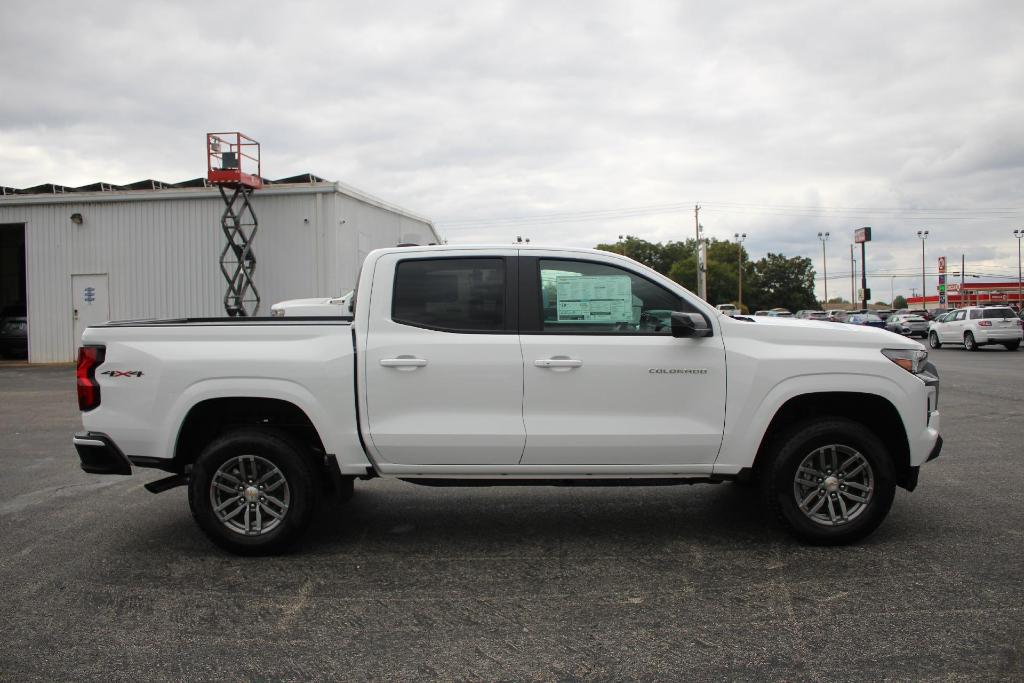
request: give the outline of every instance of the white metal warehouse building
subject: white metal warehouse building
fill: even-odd
[[[23,304],[27,305],[29,362],[63,362],[74,360],[82,328],[97,321],[148,318],[224,316],[225,281],[218,263],[225,242],[220,220],[225,207],[218,190],[199,179],[171,185],[151,180],[120,187],[100,183],[79,188],[46,185],[25,189],[0,188],[0,305]],[[336,296],[354,287],[362,259],[373,249],[405,243],[441,243],[432,222],[345,185],[308,175],[271,182],[253,194],[252,203],[259,225],[252,247],[257,261],[254,280],[262,299],[258,315],[269,315],[271,304],[284,299]]]

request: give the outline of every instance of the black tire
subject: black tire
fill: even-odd
[[[1005,348],[1009,351],[1016,351],[1020,345],[1020,341],[1015,341],[1004,344]]]
[[[935,349],[941,349],[942,345],[936,333],[933,331],[928,335],[928,339],[930,348]]]
[[[972,333],[967,331],[964,336],[964,346],[967,351],[971,351],[973,352],[978,350],[978,345]]]
[[[798,425],[775,442],[774,455],[763,469],[761,478],[762,492],[769,508],[791,533],[804,542],[815,545],[840,545],[854,542],[873,532],[883,521],[891,508],[895,491],[894,468],[891,456],[883,443],[863,425],[845,418],[826,417]],[[796,480],[798,471],[805,459],[821,449],[833,445],[856,452],[869,466],[860,473],[870,473],[873,488],[865,503],[852,505],[860,505],[847,521],[819,522],[802,510],[798,501]],[[845,494],[838,491],[822,496],[826,498],[854,493],[848,489]],[[834,508],[838,510],[838,500]]]
[[[312,459],[302,446],[282,433],[252,429],[241,429],[224,434],[209,444],[195,462],[190,476],[189,501],[194,519],[206,535],[221,548],[240,555],[270,555],[284,552],[296,543],[309,526],[313,513],[318,509],[321,487],[316,480],[317,472]],[[260,503],[265,498],[243,497],[260,495],[252,487],[260,481],[247,480],[241,473],[242,484],[248,487],[244,492],[240,490],[238,500],[245,525],[250,528],[250,518],[244,509],[247,499],[255,517],[257,510],[261,520],[269,519],[267,531],[247,533],[229,526],[214,510],[214,498],[219,496],[226,502],[234,496],[214,487],[214,478],[223,465],[227,465],[218,478],[218,483],[224,483],[223,476],[240,477],[239,469],[231,469],[241,456],[252,456],[241,463],[250,462],[250,467],[276,468],[285,483],[272,490],[276,493],[287,491],[286,504],[279,519],[262,512],[268,507]],[[271,486],[279,480],[274,474],[266,485]],[[242,521],[237,515],[230,523],[241,525]]]

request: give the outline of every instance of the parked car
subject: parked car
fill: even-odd
[[[771,311],[767,310],[759,310],[754,313],[755,316],[769,316],[771,315]]]
[[[919,343],[876,330],[725,316],[675,282],[624,256],[603,251],[535,246],[442,246],[373,250],[362,265],[353,316],[290,321],[285,317],[113,322],[85,329],[76,375],[83,430],[72,438],[84,471],[97,474],[131,474],[134,467],[162,469],[171,476],[146,484],[152,493],[188,485],[193,518],[210,540],[240,555],[282,552],[298,540],[330,491],[336,501],[348,499],[355,479],[382,477],[433,486],[525,484],[656,484],[758,480],[771,513],[805,542],[827,545],[852,542],[877,529],[893,503],[896,487],[915,488],[920,466],[940,454],[937,372]],[[668,328],[657,324],[664,310],[670,311]]]
[[[827,319],[831,321],[838,321],[839,317],[847,313],[846,309],[830,309],[826,311]]]
[[[930,321],[934,318],[933,314],[926,309],[908,309],[902,312],[908,315],[918,315]]]
[[[867,326],[881,328],[885,329],[886,325],[879,316],[868,313],[856,313],[846,317],[843,322],[850,324]]]
[[[887,322],[888,320],[894,313],[891,309],[876,309],[871,312],[879,316],[882,320]]]
[[[739,315],[740,311],[735,305],[730,303],[731,304],[719,304],[715,307],[724,314],[732,316],[733,315]]]
[[[800,310],[795,313],[793,317],[801,319],[810,319],[825,320],[828,316],[824,311],[818,310]]]
[[[0,355],[7,358],[27,358],[27,334],[28,324],[26,307],[22,305],[5,306],[0,313]]]
[[[1024,336],[1024,323],[1009,306],[989,306],[985,307],[968,307],[945,314],[940,321],[935,321],[929,331],[929,345],[937,350],[944,344],[962,344],[968,351],[976,351],[980,346],[1000,344],[1011,351],[1017,351]]]
[[[791,313],[784,309],[772,309],[767,312],[768,317],[793,317]]]
[[[920,336],[922,339],[927,338],[929,330],[929,322],[919,315],[909,314],[892,315],[885,323],[885,327],[890,331],[907,336]]]

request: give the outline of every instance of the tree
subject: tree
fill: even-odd
[[[660,243],[653,243],[631,235],[627,235],[614,244],[599,244],[594,248],[624,255],[646,265],[663,274],[668,274],[674,263],[695,253],[695,240],[679,241]]]
[[[770,253],[764,258],[752,263],[744,247],[731,241],[710,238],[707,245],[706,283],[708,301],[713,304],[730,302],[737,305],[738,281],[738,257],[742,252],[743,272],[743,299],[746,307],[753,309],[782,306],[794,310],[818,308],[814,292],[814,272],[811,259],[800,257],[787,258],[783,255]],[[695,239],[654,243],[629,235],[612,244],[598,244],[596,248],[630,257],[669,277],[694,293],[697,289],[697,243]]]
[[[907,308],[908,306],[906,299],[901,295],[897,295],[893,300],[892,304],[892,308],[895,309]]]
[[[846,299],[840,296],[839,296],[828,299],[827,303],[832,304],[845,304],[850,303]]]
[[[817,301],[814,292],[815,273],[811,259],[804,257],[787,257],[769,252],[765,257],[755,262],[753,270],[752,290],[749,302],[753,309],[763,309],[777,307],[784,307],[791,311],[817,308]]]

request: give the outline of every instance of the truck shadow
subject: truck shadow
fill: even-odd
[[[685,542],[709,544],[776,544],[790,537],[770,519],[755,490],[734,485],[600,488],[508,487],[434,489],[405,484],[376,487],[371,483],[361,486],[349,503],[325,510],[299,551],[340,552],[353,544],[368,549],[378,546],[394,550],[437,550],[440,544],[466,552],[493,553],[498,546],[503,552],[542,547],[582,547],[620,549],[626,546],[657,546]]]

